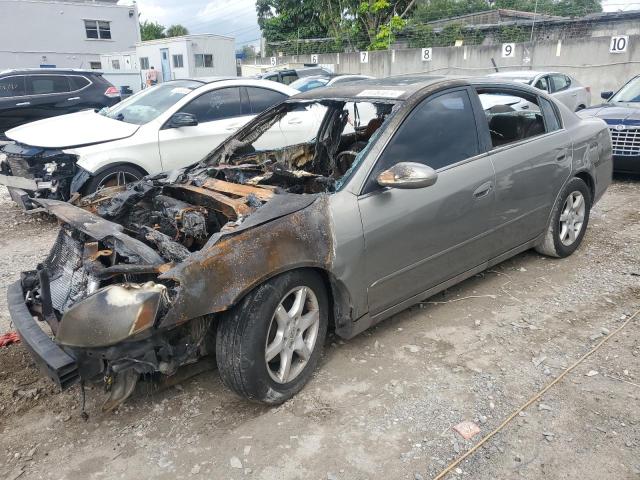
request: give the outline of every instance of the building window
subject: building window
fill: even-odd
[[[147,57],[140,57],[140,68],[143,70],[148,70],[149,68],[149,58]]]
[[[213,55],[211,54],[195,54],[195,64],[196,68],[213,68]]]
[[[112,69],[117,70],[121,69],[120,68],[120,63],[118,59],[115,59],[111,61]]]
[[[181,54],[177,55],[172,55],[173,65],[174,68],[183,68],[183,55]]]
[[[106,21],[90,20],[84,20],[86,35],[88,39],[111,39],[110,22]]]
[[[94,70],[98,70],[102,69],[102,67],[101,62],[90,62],[90,68]]]

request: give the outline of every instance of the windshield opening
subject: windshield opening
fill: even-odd
[[[202,175],[236,183],[258,186],[269,186],[293,193],[313,193],[334,191],[343,184],[343,178],[359,160],[370,141],[386,120],[391,117],[395,101],[384,100],[378,101],[324,100],[308,102],[286,102],[275,110],[259,117],[246,128],[216,149],[202,162],[196,176]]]
[[[125,122],[140,125],[150,122],[159,116],[185,96],[204,84],[200,82],[190,81],[173,81],[163,84],[145,89],[108,109],[99,112],[106,117]]]
[[[640,102],[640,75],[630,81],[617,92],[610,100],[610,102],[624,102],[622,103],[630,102]]]

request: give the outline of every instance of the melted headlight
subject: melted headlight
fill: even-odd
[[[141,284],[120,284],[108,286],[97,291],[85,299],[72,306],[63,316],[55,340],[60,344],[72,347],[81,347],[90,348],[111,346],[141,332],[149,329],[153,326],[160,307],[166,295],[166,286],[152,282]]]

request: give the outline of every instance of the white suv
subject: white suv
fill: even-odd
[[[87,195],[103,187],[118,185],[137,180],[148,174],[154,174],[187,166],[200,160],[231,134],[243,126],[257,114],[297,93],[295,89],[275,82],[252,79],[218,79],[207,82],[196,80],[175,80],[146,89],[111,107],[97,112],[90,110],[30,123],[7,131],[5,135],[15,142],[4,147],[4,156],[0,164],[0,183],[9,187],[12,197],[28,209],[30,196],[67,199],[76,192]],[[272,141],[285,141],[281,134],[287,134],[287,125],[283,125],[276,133],[281,137]],[[301,126],[291,125],[291,130],[296,131]]]

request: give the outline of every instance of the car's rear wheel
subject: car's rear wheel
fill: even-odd
[[[87,195],[102,189],[112,187],[124,185],[135,182],[141,179],[145,176],[145,173],[140,169],[130,165],[118,165],[108,168],[91,178],[84,187],[84,194]]]
[[[552,213],[550,223],[542,243],[536,247],[537,251],[545,255],[563,258],[572,254],[579,246],[584,236],[588,224],[592,200],[590,190],[584,181],[579,178],[573,178],[565,187],[556,204]]]
[[[280,404],[295,395],[308,381],[316,366],[322,351],[328,325],[328,300],[323,281],[317,273],[309,270],[297,270],[282,274],[267,281],[252,291],[236,306],[224,315],[218,326],[216,345],[216,356],[219,372],[225,385],[240,395],[250,399],[269,404]]]

